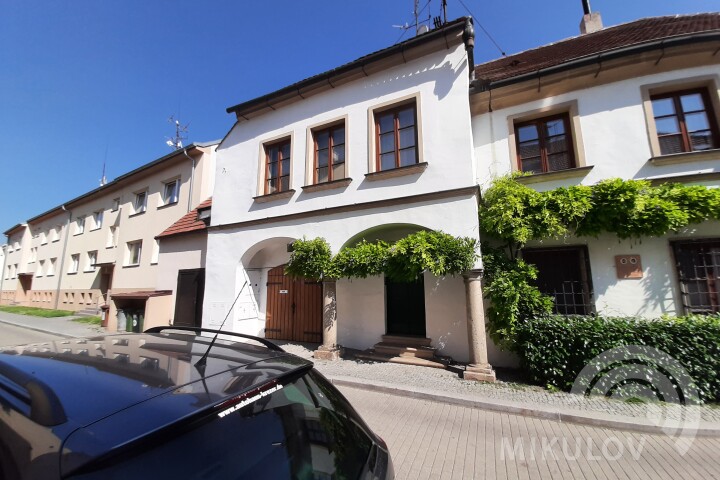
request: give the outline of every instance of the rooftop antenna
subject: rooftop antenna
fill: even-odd
[[[428,0],[428,4],[421,10],[419,8],[419,0],[414,0],[414,6],[413,13],[414,23],[410,26],[406,21],[404,25],[392,25],[392,27],[401,29],[406,31],[414,27],[417,35],[424,33],[430,30],[429,29],[428,25],[424,24],[424,22],[420,22],[419,17],[422,12],[429,4],[431,0]],[[431,18],[429,14],[428,19],[428,23]]]
[[[183,126],[174,116],[170,116],[168,121],[175,126],[175,136],[171,138],[166,136],[167,139],[166,144],[175,150],[183,149],[183,140],[187,140],[187,135],[182,134],[187,134],[189,123]]]
[[[99,182],[101,187],[107,184],[106,171],[106,167],[108,148],[108,144],[106,143],[105,155],[104,158],[101,178]]]

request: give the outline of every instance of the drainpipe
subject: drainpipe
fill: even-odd
[[[474,29],[473,22],[472,18],[468,17],[465,22],[465,26],[462,37],[465,45],[468,57],[469,71],[469,77],[470,81],[473,81],[475,77],[474,62],[474,56],[475,34]]]
[[[192,199],[194,183],[195,170],[196,166],[195,159],[187,154],[187,148],[183,148],[183,153],[187,158],[191,160],[192,166],[191,170],[190,187],[188,202],[187,208],[187,212],[190,212],[191,210]]]
[[[7,250],[7,245],[6,245],[2,247],[3,251],[3,260],[2,271],[0,271],[0,303],[2,299],[2,288],[4,280],[4,276],[6,272],[7,260],[8,253]],[[9,242],[9,236],[5,236],[8,240]]]
[[[63,247],[61,255],[58,276],[57,287],[55,296],[54,309],[58,309],[60,294],[62,280],[64,272],[64,263],[68,241],[69,236],[69,231],[72,218],[72,212],[66,209],[65,205],[62,205],[61,208],[68,213],[68,218],[66,223],[65,234],[65,238],[63,243]]]

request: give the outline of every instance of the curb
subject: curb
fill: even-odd
[[[643,418],[621,417],[599,412],[587,412],[576,411],[571,413],[541,406],[498,400],[483,400],[459,394],[453,396],[415,387],[398,387],[388,383],[359,380],[351,377],[337,376],[326,376],[334,385],[361,389],[424,400],[428,400],[496,412],[526,416],[549,420],[642,433],[669,435],[662,427]],[[671,436],[706,437],[720,437],[720,424],[704,422],[710,426],[700,426],[695,430],[688,432],[682,431],[682,424],[675,424],[680,434]]]

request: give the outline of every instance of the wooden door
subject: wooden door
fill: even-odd
[[[202,311],[204,292],[204,286],[205,268],[198,269],[180,270],[178,273],[178,279],[176,293],[176,301],[174,321],[174,325],[179,326],[202,327]]]
[[[268,272],[267,293],[266,321],[265,336],[269,339],[274,339],[316,343],[322,342],[322,283],[302,278],[293,278],[284,274],[284,265],[273,268]]]

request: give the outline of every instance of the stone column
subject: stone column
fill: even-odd
[[[486,331],[482,290],[482,270],[472,270],[463,274],[466,293],[466,306],[470,362],[464,374],[464,379],[480,381],[496,381],[495,373],[488,361],[487,346],[487,335]]]
[[[337,344],[337,314],[336,291],[336,280],[323,281],[323,344],[314,353],[314,358],[322,360],[338,360],[342,352],[340,347]]]

